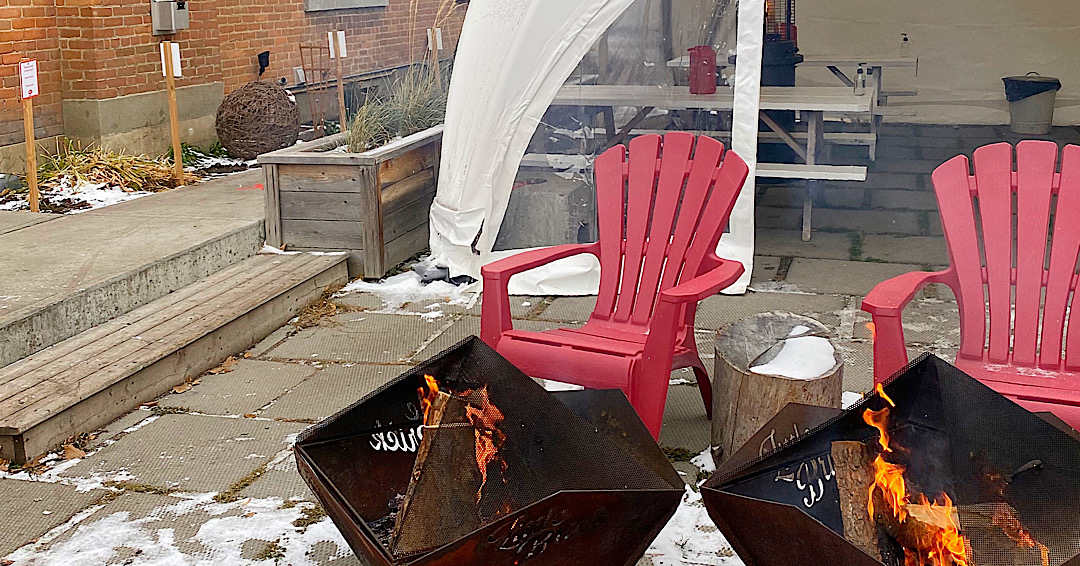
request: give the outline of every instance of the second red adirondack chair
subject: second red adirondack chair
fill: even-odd
[[[677,132],[661,137],[654,135],[639,136],[630,142],[629,159],[622,144],[607,151],[595,160],[599,239],[595,244],[567,245],[522,253],[485,266],[481,338],[530,376],[567,382],[590,388],[621,388],[655,438],[659,437],[671,370],[693,367],[707,411],[711,415],[711,385],[695,344],[693,328],[697,302],[733,284],[745,270],[741,263],[716,257],[715,249],[749,169],[742,159],[714,139]],[[601,265],[600,289],[595,309],[585,327],[539,332],[513,330],[507,286],[511,276],[562,258],[585,253],[596,255]]]
[[[975,151],[973,177],[966,156],[958,156],[938,167],[932,175],[949,252],[950,267],[942,272],[912,272],[881,283],[865,298],[862,308],[872,314],[877,335],[874,345],[874,380],[881,382],[908,362],[900,313],[918,290],[930,283],[944,283],[952,289],[958,301],[961,330],[960,346],[955,366],[1033,411],[1050,411],[1075,428],[1080,429],[1080,321],[1074,320],[1080,306],[1076,272],[1080,238],[1080,146],[1067,146],[1061,154],[1060,173],[1056,173],[1058,146],[1053,142],[1025,141],[1017,145],[1014,171],[1013,147],[1006,143],[985,146]]]

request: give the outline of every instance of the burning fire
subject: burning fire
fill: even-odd
[[[476,448],[475,453],[476,462],[481,473],[482,479],[481,485],[477,492],[477,503],[481,499],[483,487],[487,484],[489,464],[498,459],[501,469],[504,474],[508,465],[500,456],[500,451],[506,435],[496,427],[504,420],[504,416],[498,408],[491,403],[485,386],[475,394],[481,400],[479,409],[470,404],[466,408],[466,414],[475,429]]]
[[[871,322],[866,322],[865,327],[869,330],[871,337],[872,341],[876,341],[876,337],[877,333],[875,323]]]
[[[423,421],[426,426],[428,423],[428,415],[431,407],[439,393],[439,387],[437,382],[433,376],[429,375],[424,375],[425,385],[421,386],[417,391],[423,413],[424,420]]]
[[[490,401],[486,385],[476,393],[470,390],[461,393],[461,398],[479,400],[468,404],[465,408],[466,415],[475,430],[475,460],[481,474],[482,481],[477,493],[478,505],[482,495],[482,491],[488,480],[488,466],[495,461],[499,461],[502,473],[506,471],[507,463],[500,457],[500,451],[505,440],[505,435],[497,426],[504,421],[504,414]],[[440,388],[435,378],[430,375],[424,375],[425,383],[417,390],[425,425],[429,426],[429,415],[432,407],[440,392]]]
[[[996,508],[992,517],[992,524],[1001,528],[1007,536],[1021,546],[1027,548],[1038,548],[1041,553],[1042,566],[1049,566],[1050,562],[1049,557],[1049,549],[1045,546],[1038,542],[1029,534],[1013,511],[1006,506],[1002,505]]]
[[[960,535],[953,504],[947,494],[940,494],[939,501],[931,502],[922,494],[909,494],[904,477],[904,466],[886,461],[883,454],[893,452],[890,436],[887,431],[890,408],[886,407],[878,411],[867,409],[863,414],[864,421],[879,431],[879,443],[882,449],[873,463],[875,478],[868,495],[868,511],[871,518],[877,520],[876,512],[880,511],[902,527],[909,522],[918,522],[931,527],[920,531],[918,535],[900,541],[905,547],[905,566],[922,566],[928,564],[935,566],[968,566],[967,541]],[[877,393],[893,408],[895,404],[879,383],[876,387]],[[878,491],[886,509],[875,510],[875,500]]]

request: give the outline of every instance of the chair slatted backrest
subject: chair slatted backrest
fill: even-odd
[[[1060,174],[1056,172],[1059,152],[1055,142],[1022,141],[1014,148],[1006,142],[976,149],[972,176],[966,156],[959,156],[941,165],[932,175],[949,251],[961,319],[961,344],[959,355],[968,358],[984,358],[989,362],[1062,369],[1062,342],[1072,354],[1065,361],[1065,369],[1080,368],[1080,320],[1067,324],[1067,313],[1077,307],[1075,295],[1078,252],[1080,248],[1080,225],[1075,218],[1080,210],[1080,146],[1067,146],[1061,154]]]
[[[735,153],[725,153],[723,144],[709,137],[696,138],[690,133],[672,132],[663,136],[647,135],[634,138],[629,145],[629,157],[623,145],[614,146],[595,160],[601,271],[600,291],[592,318],[644,331],[650,320],[660,292],[686,281],[715,266],[715,249],[748,171],[744,162]]]

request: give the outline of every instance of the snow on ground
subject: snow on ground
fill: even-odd
[[[130,557],[122,563],[134,566],[198,566],[267,564],[242,556],[243,542],[254,539],[275,543],[283,554],[276,563],[298,566],[316,566],[311,550],[317,543],[335,545],[337,557],[352,554],[346,542],[328,517],[303,529],[292,524],[304,516],[303,510],[309,503],[287,506],[281,498],[246,499],[231,503],[215,503],[211,494],[171,496],[177,501],[153,510],[144,517],[133,517],[129,511],[118,511],[103,517],[94,516],[102,507],[93,507],[75,516],[72,520],[7,556],[4,563],[14,566],[85,566],[106,564],[122,556],[117,550],[123,548]],[[200,526],[191,541],[200,544],[209,551],[194,556],[182,553],[178,545],[188,540],[176,540],[174,529],[165,527],[172,521],[180,521],[196,512],[211,515],[211,519]],[[63,535],[70,532],[69,538],[55,542]]]
[[[69,177],[65,177],[57,188],[43,188],[41,192],[42,200],[51,203],[56,207],[64,209],[66,214],[74,214],[146,196],[154,193],[143,191],[126,191],[120,187],[108,185],[103,183],[97,184],[83,181],[73,182]],[[20,198],[0,204],[0,210],[29,210],[29,204],[25,199]]]
[[[810,380],[820,378],[836,365],[834,354],[835,350],[828,338],[817,336],[803,336],[811,331],[808,327],[799,325],[793,328],[784,342],[779,353],[768,363],[751,367],[752,371],[758,374],[771,375],[801,380]]]
[[[683,497],[675,514],[645,553],[654,566],[743,566],[743,562],[735,554],[731,547],[710,518],[698,490],[702,481],[696,486],[687,485]],[[710,448],[707,448],[690,461],[702,471],[711,474],[716,469],[712,459]]]
[[[703,503],[700,492],[688,485],[678,508],[675,514],[646,552],[645,556],[651,559],[654,566],[742,566],[743,562],[737,557],[724,537],[714,525]]]
[[[477,283],[454,285],[446,281],[434,281],[424,284],[420,276],[413,270],[373,283],[357,279],[341,289],[337,295],[342,296],[352,293],[365,292],[375,294],[382,302],[384,311],[402,314],[402,307],[408,303],[429,300],[443,301],[443,304],[429,305],[428,312],[421,315],[425,318],[437,318],[442,316],[442,311],[434,310],[441,306],[460,305],[470,309],[480,297],[476,291]],[[426,258],[420,262],[426,262]]]

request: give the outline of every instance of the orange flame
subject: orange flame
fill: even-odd
[[[507,464],[500,456],[499,452],[505,439],[505,434],[496,427],[504,420],[504,416],[498,408],[491,403],[485,386],[476,393],[480,400],[480,408],[476,408],[471,404],[466,407],[466,414],[475,429],[476,448],[475,453],[476,462],[481,473],[482,482],[477,494],[478,505],[481,498],[483,488],[487,481],[489,464],[497,460],[500,462],[502,472],[506,472]]]
[[[881,383],[877,383],[875,386],[875,389],[879,396],[888,403],[891,407],[896,408],[896,403],[892,400],[890,396],[886,394]]]
[[[872,341],[876,341],[877,332],[875,323],[871,322],[866,322],[865,327],[870,331]]]
[[[867,409],[863,414],[864,421],[878,430],[882,451],[873,462],[875,477],[868,494],[868,511],[871,518],[876,520],[875,495],[879,490],[887,508],[879,511],[891,514],[901,524],[909,519],[908,505],[912,503],[913,496],[908,493],[904,475],[906,467],[884,460],[884,454],[893,452],[890,437],[887,430],[890,409],[886,407],[878,411]],[[915,494],[914,499],[919,505],[926,506],[929,513],[937,519],[935,523],[944,526],[933,533],[931,541],[920,542],[921,548],[905,548],[905,566],[922,566],[929,563],[935,566],[968,566],[967,541],[960,535],[951,499],[943,492],[939,502],[929,502],[923,494]],[[875,389],[886,401],[895,406],[879,383]]]
[[[433,403],[438,396],[439,390],[438,384],[434,377],[430,375],[424,375],[425,385],[421,386],[417,391],[423,412],[424,424],[428,424],[428,414]]]
[[[1002,504],[996,508],[992,517],[992,524],[999,527],[1004,531],[1006,535],[1018,544],[1026,548],[1039,548],[1041,555],[1042,566],[1049,566],[1049,552],[1048,548],[1035,540],[1026,530],[1018,518],[1012,510]]]

